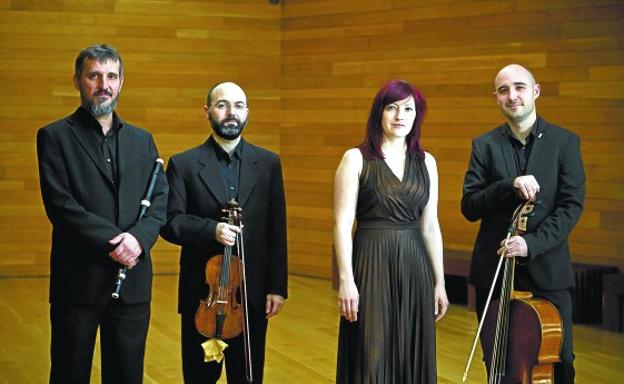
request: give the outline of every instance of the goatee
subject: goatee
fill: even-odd
[[[81,89],[80,91],[82,106],[95,118],[105,116],[110,114],[114,111],[117,106],[118,102],[118,96],[107,103],[105,102],[99,103],[95,103],[88,97],[85,94]],[[98,93],[105,93],[110,96],[112,96],[112,93],[108,91],[101,91]]]
[[[220,137],[227,140],[233,140],[239,137],[246,126],[248,120],[241,121],[236,118],[232,117],[224,119],[221,123],[218,123],[211,118],[210,116],[209,120],[212,128],[215,133]]]

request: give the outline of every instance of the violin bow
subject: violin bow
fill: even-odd
[[[249,331],[248,300],[247,294],[246,263],[245,257],[243,232],[244,226],[241,218],[239,218],[239,225],[241,229],[240,233],[237,236],[237,250],[241,260],[242,268],[242,273],[240,276],[243,293],[240,295],[243,302],[244,309],[243,314],[243,319],[244,323],[242,328],[243,334],[246,375],[249,383],[253,382],[251,351],[251,345]]]

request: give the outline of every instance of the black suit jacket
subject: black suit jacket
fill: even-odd
[[[215,230],[223,215],[221,211],[227,204],[226,187],[220,175],[215,150],[207,142],[201,145],[171,157],[168,164],[167,175],[171,188],[166,224],[160,233],[166,240],[181,246],[178,312],[196,310],[200,299],[206,298],[207,290],[205,283],[205,266],[209,257],[218,254],[223,254],[224,246],[215,240]],[[241,140],[242,154],[239,182],[239,205],[242,209],[248,293],[249,300],[253,308],[260,313],[264,313],[266,294],[271,293],[287,297],[287,264],[285,200],[280,160],[276,154]]]
[[[541,187],[537,198],[540,203],[534,207],[534,216],[528,218],[528,231],[523,235],[528,247],[527,269],[535,282],[542,290],[556,290],[573,286],[573,276],[567,238],[580,216],[583,208],[585,189],[585,177],[580,152],[580,139],[576,134],[549,123],[538,117],[534,133],[535,137],[525,173],[534,176]],[[470,221],[482,220],[475,243],[470,272],[470,282],[479,288],[491,286],[498,258],[496,251],[505,236],[514,210],[521,201],[516,195],[512,183],[516,177],[513,150],[508,133],[509,127],[505,124],[473,140],[471,159],[465,176],[461,206],[462,213]]]
[[[149,251],[157,239],[160,228],[165,221],[168,188],[165,176],[160,175],[153,197],[151,206],[141,220],[137,222],[141,201],[144,197],[154,163],[159,156],[151,134],[120,120],[120,127],[117,133],[118,180],[116,185],[109,177],[96,139],[88,120],[93,119],[84,109],[78,108],[73,114],[40,129],[37,136],[37,150],[41,191],[46,212],[52,224],[50,302],[66,301],[75,304],[91,304],[110,298],[120,266],[107,255],[114,247],[107,242],[121,232],[128,232],[137,238],[143,248],[142,260],[128,272],[121,295],[123,301],[129,303],[148,302],[151,298],[152,265]]]

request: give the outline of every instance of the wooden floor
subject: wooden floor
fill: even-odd
[[[331,290],[329,281],[290,276],[290,297],[282,314],[270,322],[268,339],[265,383],[334,383],[338,318],[336,308],[335,292]],[[0,383],[47,383],[49,367],[49,331],[47,295],[48,277],[32,278],[0,278]],[[154,296],[145,367],[145,383],[181,383],[179,341],[179,321],[176,309],[177,275],[159,275],[154,278]],[[604,332],[595,327],[575,326],[577,384],[607,383],[624,383],[624,334]],[[474,314],[461,306],[451,306],[449,313],[437,327],[439,383],[460,383],[475,327]],[[468,383],[484,383],[484,370],[478,353],[469,376]],[[92,383],[100,383],[99,355],[96,350],[92,373]]]

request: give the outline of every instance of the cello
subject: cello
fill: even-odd
[[[507,243],[511,236],[521,235],[526,232],[528,217],[532,215],[535,204],[529,201],[518,206],[514,212],[504,245],[504,251],[500,258],[471,351],[462,382],[466,382],[468,372],[474,353],[477,341],[482,330],[481,339],[488,376],[488,384],[554,384],[554,363],[558,362],[562,341],[562,322],[556,307],[547,300],[533,297],[531,292],[516,291],[513,286],[516,261],[514,257],[506,257]],[[504,266],[500,298],[489,304],[503,262]]]
[[[253,382],[250,348],[249,328],[245,266],[243,227],[241,209],[235,200],[231,198],[223,212],[227,214],[226,222],[230,225],[240,226],[241,230],[237,235],[235,246],[226,246],[222,255],[215,255],[209,258],[205,268],[206,283],[209,287],[208,296],[200,301],[195,316],[195,325],[198,332],[208,338],[202,345],[205,351],[205,361],[221,361],[223,357],[223,351],[228,345],[222,341],[236,337],[242,333],[243,337],[246,376],[249,383]],[[233,254],[233,247],[237,250],[237,256]]]

